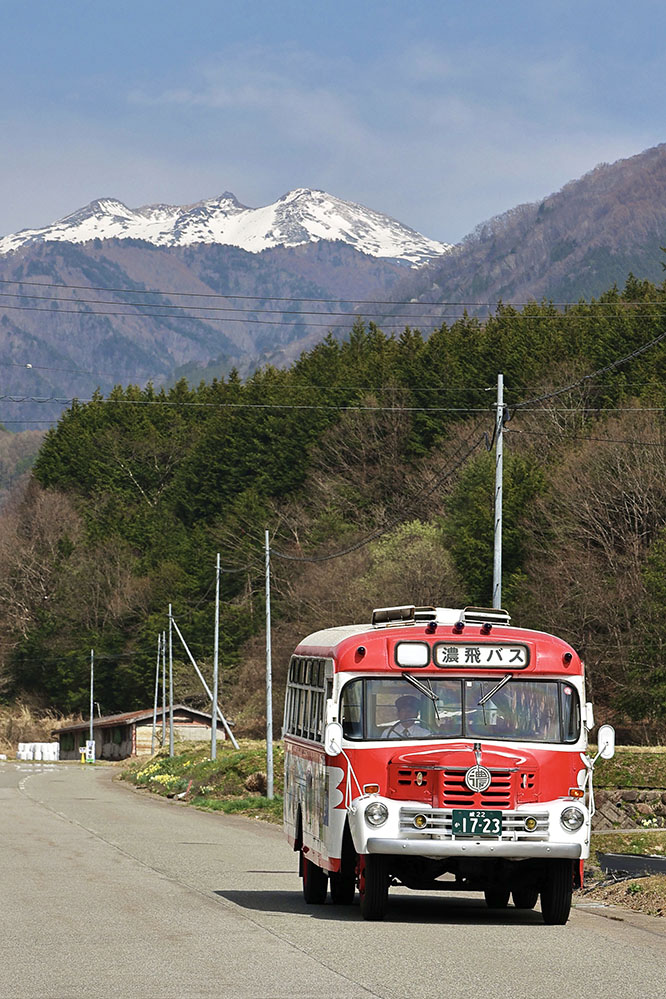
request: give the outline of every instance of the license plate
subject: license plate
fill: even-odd
[[[502,812],[495,810],[471,810],[453,809],[452,814],[452,835],[464,837],[500,837],[502,832]]]

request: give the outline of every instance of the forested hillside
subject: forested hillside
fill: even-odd
[[[666,288],[630,279],[625,288],[560,312],[548,304],[532,304],[519,311],[501,306],[488,321],[465,317],[425,338],[409,327],[398,337],[357,323],[343,342],[330,336],[287,369],[264,368],[243,382],[235,375],[193,388],[183,381],[169,391],[127,386],[68,410],[45,439],[27,489],[15,495],[0,519],[0,651],[6,697],[24,691],[63,711],[87,704],[89,649],[95,648],[97,695],[103,711],[126,710],[152,702],[157,633],[165,627],[168,603],[204,669],[211,670],[215,553],[222,552],[222,698],[239,731],[256,731],[263,723],[264,529],[272,533],[276,718],[289,652],[304,633],[326,624],[368,620],[371,607],[393,603],[490,604],[492,578],[493,429],[496,374],[503,371],[506,383],[504,602],[517,624],[557,631],[579,649],[588,663],[593,696],[604,713],[654,724],[666,714],[663,607],[666,554],[665,322]],[[196,695],[188,668],[177,666],[177,697]]]
[[[666,225],[666,143],[611,164],[603,164],[538,202],[519,205],[481,224],[453,250],[404,280],[394,297],[424,306],[433,302],[432,316],[441,315],[441,304],[467,302],[470,311],[485,315],[490,304],[501,300],[519,303],[545,298],[558,302],[572,302],[600,295],[615,282],[621,285],[630,271],[653,280],[660,280],[660,253]]]

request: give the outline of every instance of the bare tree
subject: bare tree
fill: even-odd
[[[610,696],[626,683],[626,659],[640,624],[645,600],[644,570],[650,547],[666,524],[666,436],[661,418],[657,414],[628,412],[584,432],[592,440],[579,440],[551,470],[548,493],[538,501],[529,531],[528,549],[532,552],[521,610],[533,623],[561,633],[583,652],[599,691]]]

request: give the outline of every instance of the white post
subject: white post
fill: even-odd
[[[161,645],[161,636],[158,632],[157,654],[156,673],[155,686],[153,719],[151,743],[151,755],[154,755],[155,751],[157,716],[157,710],[159,691],[160,665]]]
[[[174,757],[174,741],[173,718],[173,660],[172,637],[172,626],[173,622],[172,611],[172,605],[169,603],[169,753],[170,757]]]
[[[493,608],[501,609],[502,603],[502,535],[503,441],[504,408],[503,397],[503,374],[499,374],[497,378],[496,443],[495,459],[496,463],[495,476],[494,533],[493,586]]]
[[[214,651],[213,674],[212,722],[211,729],[211,760],[216,760],[217,738],[217,723],[219,680],[219,621],[220,599],[220,553],[217,553],[216,572],[215,626],[214,631]]]
[[[274,797],[273,764],[273,731],[272,708],[272,665],[271,634],[270,585],[270,548],[269,531],[265,530],[265,570],[266,576],[265,580],[266,596],[266,731],[267,753],[267,796],[270,800]]]

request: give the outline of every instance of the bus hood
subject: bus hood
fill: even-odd
[[[460,742],[448,744],[444,747],[413,750],[395,754],[388,762],[387,789],[388,796],[396,799],[428,802],[436,807],[453,808],[514,808],[521,803],[536,802],[560,796],[570,780],[570,755],[548,750],[530,750],[514,747],[503,747],[483,745],[476,752],[472,743]],[[473,790],[466,782],[466,773],[478,763],[489,772],[479,786],[480,790]]]

